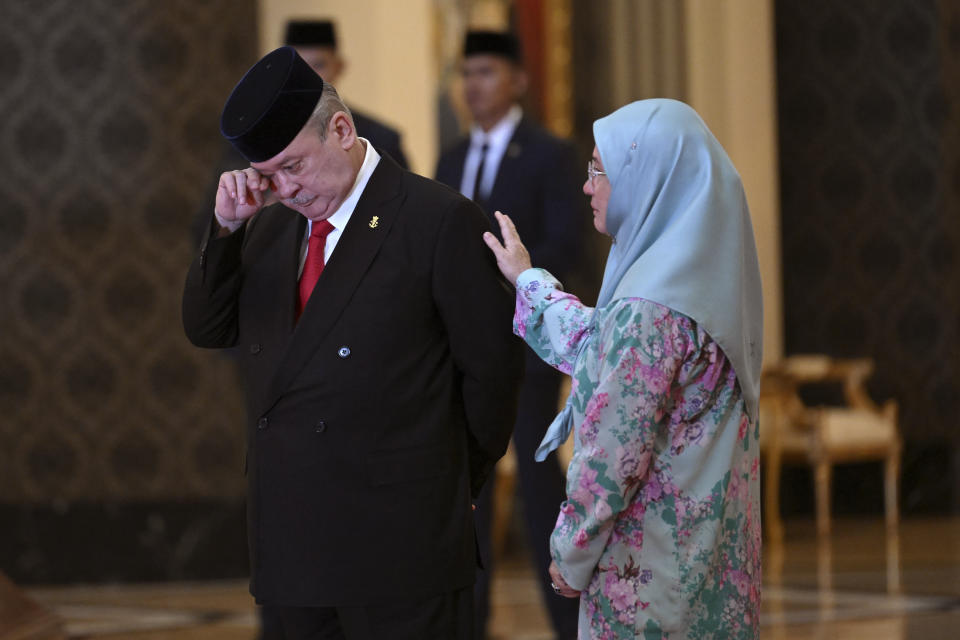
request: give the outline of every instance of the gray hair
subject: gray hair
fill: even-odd
[[[318,133],[322,141],[326,141],[327,129],[329,124],[334,114],[340,111],[345,112],[353,125],[353,118],[351,113],[344,103],[333,85],[325,82],[321,97],[307,122],[306,127],[313,127]]]

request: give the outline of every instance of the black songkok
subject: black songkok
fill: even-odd
[[[472,30],[467,32],[464,47],[464,57],[479,54],[490,54],[503,56],[516,63],[521,63],[521,55],[519,41],[512,33],[481,30]]]
[[[333,22],[328,20],[292,20],[287,23],[285,41],[286,45],[298,47],[331,47],[335,49],[337,46],[335,28]]]
[[[322,94],[324,83],[320,76],[288,45],[270,52],[249,69],[233,90],[223,109],[220,125],[222,135],[251,162],[260,162],[270,159],[288,146],[299,133],[312,114]]]

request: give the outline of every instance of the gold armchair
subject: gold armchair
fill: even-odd
[[[897,426],[897,403],[891,400],[879,407],[869,398],[864,385],[874,369],[870,359],[838,359],[817,355],[790,356],[764,372],[761,400],[761,449],[767,461],[764,493],[765,513],[768,534],[775,540],[782,540],[783,527],[779,512],[779,487],[780,469],[783,462],[809,463],[814,474],[817,531],[822,537],[830,532],[831,473],[834,464],[866,460],[878,460],[884,463],[885,510],[887,527],[895,530],[899,519],[898,504],[898,485],[902,445]],[[801,400],[798,389],[802,384],[837,382],[842,383],[846,407],[807,407]]]

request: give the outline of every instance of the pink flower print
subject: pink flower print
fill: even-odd
[[[623,480],[635,479],[639,474],[640,462],[634,447],[629,447],[619,446],[615,451],[616,460],[614,469],[617,477]]]
[[[594,443],[599,432],[598,423],[594,422],[590,423],[585,422],[581,424],[579,431],[581,438],[581,442],[593,444]]]
[[[725,361],[718,363],[715,362],[715,354],[711,353],[711,362],[708,366],[701,379],[704,389],[711,392],[715,389],[719,382],[724,369],[723,365]]]
[[[662,484],[662,490],[664,494],[668,495],[679,496],[679,490],[676,485],[672,483],[672,481],[668,480]]]
[[[580,486],[594,495],[599,495],[604,490],[597,481],[598,471],[593,468],[587,468],[582,472],[580,479]]]
[[[571,500],[583,506],[585,510],[589,511],[594,502],[594,496],[600,496],[604,489],[596,481],[598,473],[596,469],[588,468],[581,473],[579,480],[578,485],[572,494],[569,496]]]
[[[593,396],[588,400],[584,415],[584,426],[599,422],[602,410],[608,406],[609,402],[608,393],[601,393]]]
[[[655,475],[651,475],[647,483],[644,488],[644,497],[647,502],[654,502],[660,499],[663,493],[661,484],[659,478]]]
[[[578,305],[577,299],[573,296],[562,291],[555,292],[560,296],[564,297],[568,300],[564,308],[565,311],[569,311],[571,309],[577,309]]]
[[[665,355],[662,342],[654,341],[649,345],[651,355],[654,361],[658,361],[662,359]]]
[[[690,325],[682,321],[671,322],[669,338],[670,351],[670,355],[683,359],[692,351],[688,336],[692,329]]]
[[[636,596],[632,585],[629,579],[614,578],[607,586],[606,594],[611,603],[612,608],[616,612],[630,611],[635,606]]]
[[[633,384],[644,380],[647,367],[644,366],[642,358],[637,353],[635,348],[630,348],[621,358],[623,373],[624,386],[629,386]]]
[[[674,454],[679,454],[690,444],[694,444],[699,445],[703,437],[703,425],[699,422],[695,422],[679,426],[673,433],[671,445],[671,449]]]
[[[687,499],[680,499],[675,502],[675,508],[676,516],[678,523],[682,522],[686,519],[689,507],[688,502],[691,500]]]
[[[595,503],[594,512],[595,518],[600,522],[608,521],[612,516],[612,509],[606,500],[600,499]]]
[[[577,548],[583,549],[588,546],[589,540],[587,533],[584,529],[579,529],[575,535],[573,540],[574,544]]]
[[[731,473],[726,494],[728,502],[735,503],[745,499],[747,490],[746,484],[742,480],[739,473]]]
[[[594,494],[587,488],[582,485],[576,487],[569,497],[571,501],[583,506],[584,510],[588,510],[592,507],[594,500]]]
[[[725,574],[726,579],[736,587],[738,594],[742,597],[747,596],[748,593],[751,586],[749,577],[742,571],[730,569]]]
[[[518,292],[517,301],[513,323],[514,327],[514,333],[521,338],[525,338],[527,330],[527,325],[532,312],[532,308],[524,303],[519,290]]]
[[[661,395],[667,392],[670,386],[672,379],[664,370],[655,365],[649,366],[639,366],[640,374],[649,392],[655,395]]]
[[[561,506],[561,513],[568,516],[574,514],[576,510],[574,506],[568,501],[564,501]]]
[[[743,441],[746,436],[748,425],[748,419],[745,413],[741,418],[738,431],[738,441]]]
[[[597,601],[591,598],[592,599],[586,599],[586,604],[587,616],[592,618],[598,611]]]
[[[607,561],[605,566],[598,565],[598,574],[603,576],[603,583],[602,590],[605,594],[610,589],[612,584],[618,579],[618,570],[612,558]]]

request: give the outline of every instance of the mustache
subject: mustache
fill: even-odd
[[[302,205],[307,203],[311,201],[314,197],[313,195],[298,195],[297,197],[291,198],[287,198],[286,201],[287,202],[294,205]]]

